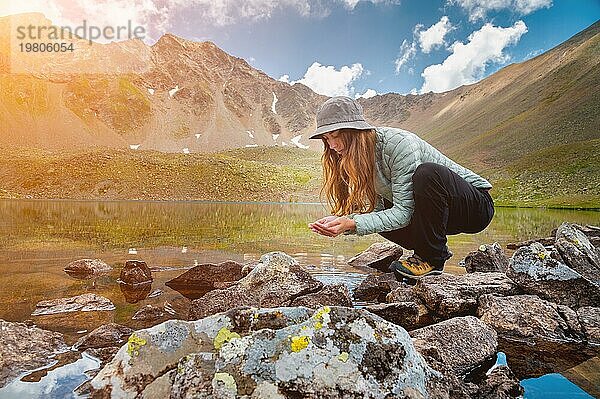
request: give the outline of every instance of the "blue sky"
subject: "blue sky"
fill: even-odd
[[[196,41],[210,40],[230,54],[246,59],[250,64],[276,79],[304,83],[324,95],[357,95],[393,92],[402,93],[443,92],[464,84],[473,83],[511,63],[524,61],[559,44],[600,19],[600,0],[251,0],[105,0],[93,2],[85,0],[31,0],[22,5],[8,0],[0,0],[0,15],[26,11],[42,11],[55,22],[77,24],[82,17],[99,25],[116,25],[128,19],[146,27],[149,34],[146,40],[150,45],[166,31]]]

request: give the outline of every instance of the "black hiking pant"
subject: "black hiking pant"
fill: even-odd
[[[456,173],[444,166],[433,163],[423,163],[417,167],[412,177],[414,201],[414,212],[408,226],[396,230],[378,233],[383,237],[408,249],[413,249],[416,254],[436,268],[441,270],[445,262],[450,256],[447,244],[447,235],[463,233],[476,233],[485,229],[491,221],[494,214],[494,204],[488,190],[475,188]],[[384,199],[385,208],[392,208],[392,203]]]

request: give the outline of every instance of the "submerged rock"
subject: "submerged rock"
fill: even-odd
[[[144,261],[134,260],[127,260],[125,265],[121,271],[119,279],[121,283],[131,285],[144,284],[151,283],[153,280],[152,274],[150,269]]]
[[[108,273],[114,269],[111,266],[99,259],[82,259],[71,262],[63,269],[66,273],[75,278],[85,279],[95,277],[104,274]]]
[[[318,292],[306,294],[296,298],[291,302],[290,306],[302,306],[313,309],[319,308],[323,306],[339,306],[352,307],[352,301],[350,297],[349,291],[346,285],[342,283],[338,284],[326,285]]]
[[[133,331],[131,328],[114,323],[111,323],[101,326],[79,339],[74,346],[75,349],[82,350],[90,348],[102,348],[114,346],[118,346],[119,347],[126,341]]]
[[[443,318],[476,314],[478,300],[481,295],[492,293],[499,295],[513,295],[520,292],[519,288],[503,273],[488,272],[490,273],[472,273],[464,275],[453,275],[445,273],[435,276],[427,276],[418,281],[412,290],[428,308]]]
[[[109,299],[92,293],[87,293],[75,297],[46,300],[38,302],[32,316],[49,315],[80,311],[84,312],[95,311],[110,311],[115,309],[115,307]]]
[[[440,389],[439,373],[431,369],[417,352],[405,330],[364,310],[339,307],[323,307],[307,318],[306,308],[252,309],[215,315],[194,322],[168,321],[152,328],[134,333],[109,364],[105,366],[90,383],[98,396],[127,398],[169,396],[173,398],[196,397],[226,398],[245,397],[270,397],[274,398],[297,397],[331,398],[344,397],[376,398],[399,397],[428,397],[435,388]],[[268,328],[247,330],[247,324],[266,315],[274,315],[281,320],[287,320],[278,329]],[[158,378],[167,374],[170,378]]]
[[[215,283],[232,282],[239,280],[245,275],[242,272],[242,265],[234,261],[226,261],[218,264],[202,264],[194,267],[177,277],[166,282],[166,285],[176,290],[183,289],[200,289],[204,287],[208,290],[215,288]]]
[[[600,286],[600,253],[590,242],[585,234],[576,227],[568,223],[564,223],[557,229],[556,236],[556,242],[555,246],[567,265],[588,280],[597,286]]]
[[[366,250],[348,260],[348,264],[354,267],[370,267],[388,273],[388,268],[392,261],[399,259],[403,253],[402,247],[392,242],[379,242],[371,244]]]
[[[504,252],[498,243],[495,243],[491,245],[481,245],[477,251],[470,252],[465,258],[464,262],[467,273],[480,272],[506,272],[509,261]]]
[[[519,248],[513,255],[510,261],[507,275],[514,281],[527,293],[537,295],[544,299],[575,308],[588,305],[600,304],[600,287],[561,261],[560,257],[548,250],[542,245],[538,243],[534,243],[528,246]]]
[[[125,299],[127,303],[134,304],[145,299],[149,297],[152,289],[152,282],[146,283],[133,285],[121,283],[118,284],[119,288]]]
[[[190,310],[190,319],[194,320],[239,306],[270,307],[289,306],[294,299],[303,295],[316,292],[322,288],[323,284],[317,280],[304,268],[299,265],[295,259],[282,252],[272,252],[263,255],[259,264],[245,277],[235,285],[226,289],[217,289],[209,292],[200,298],[193,301]]]
[[[4,386],[23,372],[36,369],[47,365],[53,361],[53,357],[58,353],[68,350],[61,333],[45,330],[35,327],[29,327],[22,323],[16,323],[5,321],[0,319],[0,388]]]
[[[393,273],[386,273],[382,275],[370,274],[356,287],[353,293],[354,298],[361,301],[370,302],[374,301],[379,302],[385,302],[388,294],[395,289],[402,286],[402,282],[397,281]]]
[[[155,322],[170,316],[174,314],[174,311],[170,308],[160,307],[148,304],[137,311],[132,315],[132,320],[143,321],[150,321]]]

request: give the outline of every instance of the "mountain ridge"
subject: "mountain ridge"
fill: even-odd
[[[92,46],[87,53],[66,61],[45,57],[43,73],[7,74],[10,46],[0,40],[0,106],[0,147],[43,148],[57,151],[98,148],[149,150],[179,153],[213,152],[262,146],[297,147],[314,151],[322,150],[321,141],[307,139],[315,127],[315,110],[327,98],[298,83],[293,85],[273,79],[241,58],[230,55],[211,42],[196,42],[167,33],[150,47],[139,40]],[[510,193],[520,191],[519,184],[535,186],[541,181],[549,184],[539,193],[553,197],[552,184],[559,169],[567,177],[556,190],[564,197],[569,191],[580,192],[600,205],[598,182],[600,160],[591,152],[578,161],[576,149],[587,143],[594,148],[600,136],[600,89],[600,34],[600,21],[550,50],[524,62],[511,64],[476,83],[442,93],[408,94],[388,93],[359,101],[363,106],[367,120],[373,124],[404,128],[413,131],[453,159],[496,180],[503,191],[499,198],[515,202]],[[53,71],[51,67],[89,66],[94,57],[101,57],[103,69],[118,73],[65,73]],[[581,166],[581,171],[562,168],[559,161],[551,169],[545,159],[549,155]],[[10,19],[0,17],[0,31],[9,32]]]

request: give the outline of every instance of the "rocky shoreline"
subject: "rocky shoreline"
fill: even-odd
[[[143,306],[134,314],[134,320],[143,320],[153,326],[136,331],[114,323],[103,324],[68,348],[62,334],[35,327],[37,318],[81,312],[92,314],[114,311],[109,299],[88,293],[74,297],[39,302],[29,324],[0,321],[0,389],[20,376],[53,362],[56,356],[84,352],[100,360],[101,368],[87,373],[90,378],[76,389],[76,393],[99,398],[205,397],[210,398],[392,398],[518,398],[523,392],[519,380],[564,371],[600,354],[600,228],[563,223],[549,237],[508,245],[516,250],[509,259],[498,244],[482,245],[464,259],[465,274],[428,276],[411,285],[397,281],[385,268],[392,261],[408,254],[392,243],[377,243],[348,262],[353,266],[367,268],[373,272],[351,293],[344,284],[324,285],[284,252],[273,252],[263,255],[259,261],[242,265],[232,261],[196,266],[166,284],[192,300],[181,308]],[[119,281],[121,290],[131,304],[161,292],[151,292],[152,271],[143,261],[128,261],[121,271]],[[72,277],[85,279],[108,273],[112,268],[99,260],[75,261],[64,269]],[[505,352],[509,364],[498,364],[497,353]]]

